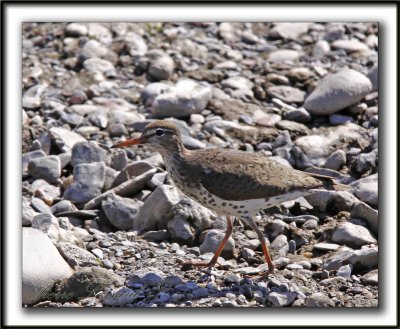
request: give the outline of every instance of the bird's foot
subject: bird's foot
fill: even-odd
[[[186,261],[188,262],[183,262],[182,265],[187,266],[202,267],[209,267],[207,268],[217,267],[221,265],[216,261],[204,262],[190,261]]]

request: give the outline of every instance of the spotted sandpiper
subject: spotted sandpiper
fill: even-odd
[[[215,211],[218,215],[226,215],[227,225],[227,230],[212,259],[207,263],[193,263],[197,265],[214,266],[233,230],[231,216],[236,217],[248,224],[257,233],[268,268],[267,274],[274,272],[274,268],[263,233],[254,221],[254,216],[261,210],[275,206],[281,203],[314,193],[321,189],[335,189],[343,186],[333,181],[331,177],[308,173],[296,170],[271,160],[262,155],[235,150],[215,148],[207,149],[189,150],[185,148],[182,142],[180,133],[175,124],[167,120],[157,120],[147,125],[139,138],[133,138],[117,144],[112,147],[117,148],[140,144],[147,144],[161,154],[164,160],[167,171],[175,185],[185,194],[204,206]]]

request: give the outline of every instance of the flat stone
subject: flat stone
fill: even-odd
[[[372,85],[369,79],[362,74],[354,70],[348,69],[343,70],[326,76],[306,99],[303,106],[311,113],[317,115],[328,115],[339,111],[358,102],[372,91]]]
[[[31,305],[47,298],[51,292],[54,284],[57,280],[65,279],[72,275],[73,271],[63,259],[47,235],[37,229],[31,228],[22,228],[22,253],[23,257],[22,264],[22,304]]]
[[[339,249],[340,245],[331,243],[320,242],[322,243],[318,243],[313,246],[314,248],[314,249],[322,251],[337,251],[335,250]]]
[[[97,73],[107,73],[116,71],[114,66],[110,61],[94,57],[88,59],[84,61],[83,66],[87,71]]]

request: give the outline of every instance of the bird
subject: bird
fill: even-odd
[[[217,264],[217,260],[233,231],[232,217],[237,218],[252,228],[256,233],[261,243],[262,251],[268,268],[266,275],[274,273],[275,269],[271,259],[264,235],[255,222],[255,216],[262,210],[276,206],[281,203],[318,192],[322,189],[335,190],[346,189],[346,185],[336,182],[332,177],[300,171],[272,160],[263,155],[238,150],[223,148],[187,149],[183,144],[179,129],[172,120],[164,119],[154,121],[146,125],[139,138],[131,138],[113,145],[112,148],[120,148],[143,144],[160,153],[164,161],[166,169],[174,185],[186,195],[221,216],[225,216],[227,223],[227,228],[225,234],[213,256],[209,262],[190,262],[194,265],[213,267]]]

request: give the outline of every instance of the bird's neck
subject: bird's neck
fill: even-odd
[[[160,152],[163,157],[166,161],[174,159],[175,161],[178,160],[183,160],[188,153],[190,151],[184,147],[183,143],[179,140],[178,139],[175,143],[171,143],[164,147],[163,148]]]

